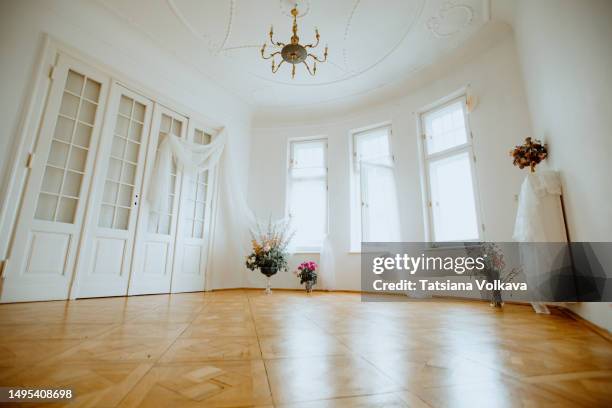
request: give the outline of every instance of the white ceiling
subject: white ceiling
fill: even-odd
[[[319,65],[316,77],[310,77],[303,66],[298,66],[295,80],[290,78],[291,67],[286,64],[275,75],[270,72],[270,61],[261,60],[260,49],[272,23],[277,41],[288,42],[291,32],[290,10],[294,2],[287,0],[100,0],[108,7],[148,35],[162,47],[196,68],[251,105],[255,111],[280,113],[284,110],[306,110],[317,107],[352,103],[403,81],[461,46],[489,21],[489,0],[301,0],[298,6],[302,15],[298,20],[301,43],[314,42],[314,28],[319,28],[322,44],[317,51],[321,56],[325,44],[329,44],[329,61]]]

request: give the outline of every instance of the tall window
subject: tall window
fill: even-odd
[[[400,240],[400,232],[399,215],[394,168],[390,145],[391,126],[385,126],[353,134],[353,200],[352,223],[352,246],[356,250],[361,242],[391,242]]]
[[[423,138],[424,167],[427,191],[427,202],[429,217],[429,233],[431,241],[466,241],[479,240],[481,236],[476,195],[476,186],[473,167],[474,155],[472,148],[472,140],[466,115],[465,97],[461,97],[421,114],[421,127]]]
[[[327,141],[323,139],[295,141],[290,142],[289,174],[288,181],[288,211],[295,234],[292,244],[297,251],[320,251],[327,229]]]

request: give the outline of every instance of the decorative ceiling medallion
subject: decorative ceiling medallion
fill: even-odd
[[[296,1],[288,0],[279,0],[279,5],[281,13],[286,16],[292,18],[291,12],[297,5]],[[302,10],[300,11],[297,17],[301,18],[309,14],[311,6],[310,0],[300,0],[299,3]]]
[[[296,5],[291,11],[292,19],[293,17],[292,32],[293,34],[288,44],[276,41],[273,38],[274,34],[273,27],[270,28],[269,39],[273,49],[277,50],[266,56],[265,52],[267,45],[265,41],[261,49],[261,55],[263,59],[272,59],[272,73],[276,73],[281,66],[286,62],[292,65],[291,77],[294,78],[297,64],[303,64],[311,76],[315,76],[317,69],[317,62],[323,63],[327,61],[328,53],[327,45],[324,50],[323,58],[321,59],[317,56],[309,52],[309,50],[318,47],[320,40],[320,35],[317,28],[315,34],[316,43],[312,44],[302,45],[299,43],[297,19],[299,13]],[[280,63],[276,66],[275,57],[279,54],[282,58]],[[313,68],[308,65],[307,61],[308,57],[312,58]]]
[[[458,33],[471,24],[474,18],[474,10],[469,5],[463,4],[458,4],[454,2],[445,2],[440,8],[437,15],[429,19],[427,23],[427,27],[431,33],[440,38],[449,37]]]

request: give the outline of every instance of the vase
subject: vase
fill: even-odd
[[[274,267],[260,267],[260,272],[266,276],[266,287],[265,292],[266,294],[270,294],[272,293],[271,286],[271,277],[274,275],[278,272],[278,268]]]
[[[496,308],[502,308],[504,304],[501,293],[502,292],[498,290],[494,290],[491,297],[490,306]]]
[[[305,284],[305,288],[307,293],[311,293],[313,289],[314,284],[313,281],[306,281]]]

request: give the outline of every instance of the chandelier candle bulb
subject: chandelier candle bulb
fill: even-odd
[[[270,27],[269,38],[270,42],[274,49],[272,53],[266,56],[266,48],[268,44],[264,43],[261,49],[261,55],[263,59],[272,59],[272,73],[276,73],[280,67],[285,62],[292,64],[291,74],[293,79],[295,76],[296,70],[295,66],[298,64],[304,64],[308,72],[311,76],[315,76],[317,69],[316,62],[326,62],[328,54],[328,46],[326,45],[322,59],[315,55],[308,52],[308,49],[313,49],[319,46],[320,36],[318,28],[315,28],[315,44],[300,45],[299,40],[297,18],[299,14],[296,6],[290,11],[293,19],[292,28],[292,34],[289,45],[281,42],[274,41],[274,33],[273,26]],[[276,55],[280,55],[282,59],[277,66],[275,59]],[[314,67],[311,68],[307,61],[310,57]]]

